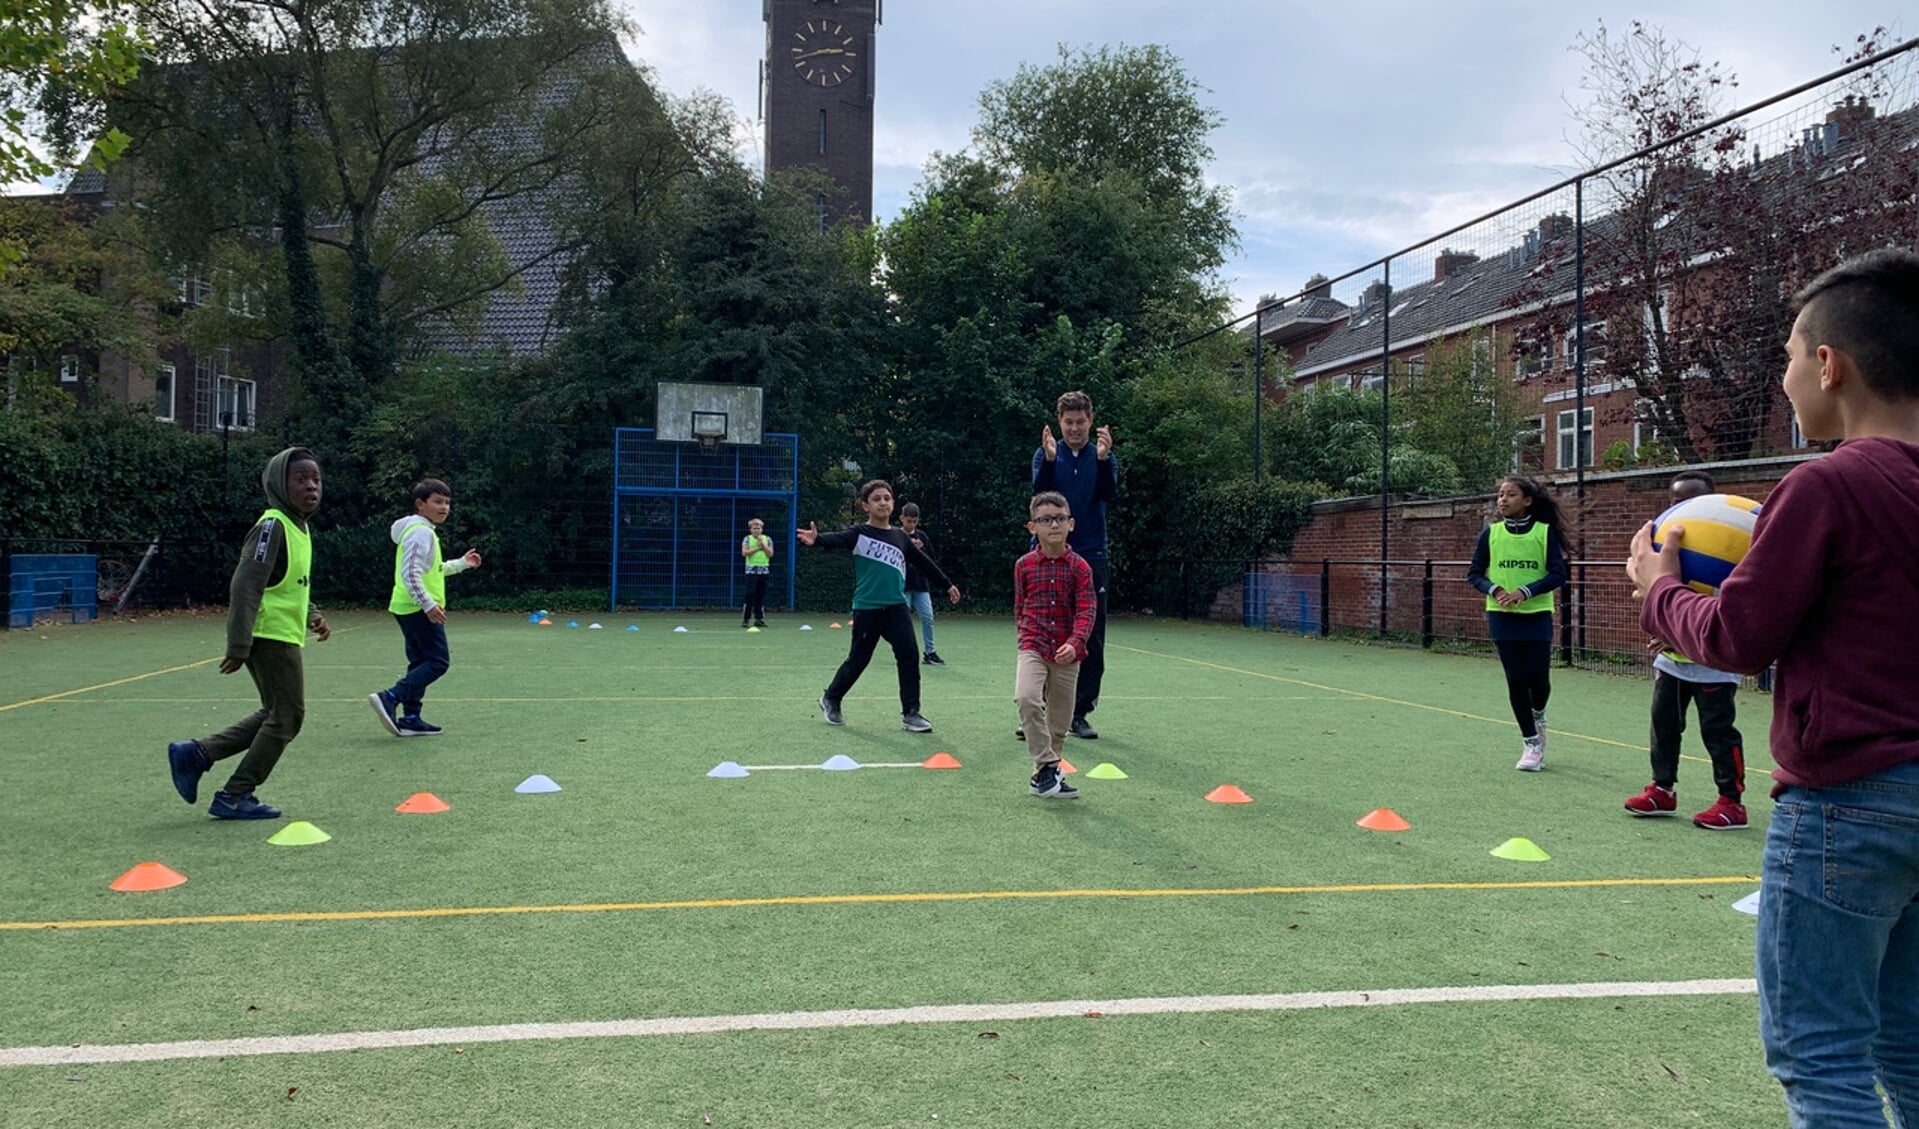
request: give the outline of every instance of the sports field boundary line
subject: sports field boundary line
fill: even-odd
[[[0,1067],[69,1066],[512,1042],[695,1035],[755,1031],[815,1030],[929,1024],[980,1023],[1081,1017],[1104,1018],[1231,1012],[1269,1012],[1435,1004],[1662,998],[1756,994],[1754,979],[1702,979],[1677,981],[1564,983],[1332,991],[1276,994],[1158,997],[948,1005],[592,1021],[532,1023],[123,1044],[0,1047]]]
[[[1513,718],[1500,719],[1439,706],[1334,686],[1167,653],[1109,642],[1106,647],[1186,663],[1218,671],[1271,680],[1297,686],[1336,693],[1354,698],[1442,714],[1453,717],[1501,726],[1514,726]],[[1584,734],[1558,728],[1550,728],[1550,735],[1641,752],[1647,751],[1643,742],[1638,744]],[[1692,754],[1682,754],[1682,759],[1704,762],[1708,759]]]
[[[1027,890],[831,894],[641,902],[528,905],[481,907],[424,907],[377,910],[297,911],[168,917],[0,922],[0,932],[156,927],[198,925],[304,923],[577,913],[604,913],[679,910],[1057,899],[1138,899],[1182,897],[1310,896],[1332,894],[1480,891],[1490,892],[1749,884],[1761,881],[1757,874],[1666,878],[1617,878],[1480,882],[1393,883],[1304,886]]]
[[[35,698],[0,705],[0,714],[29,706],[54,702],[75,696],[218,663],[222,660],[222,656],[215,656],[193,662],[130,676],[98,684],[55,693]],[[332,636],[356,630],[366,625],[351,625],[329,632]]]

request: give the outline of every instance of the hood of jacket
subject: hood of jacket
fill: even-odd
[[[396,545],[402,542],[407,531],[412,528],[419,525],[431,525],[430,519],[421,514],[410,514],[402,517],[394,521],[390,528],[390,538]]]
[[[286,486],[288,469],[296,456],[313,458],[311,451],[301,447],[289,447],[277,453],[269,459],[262,473],[261,483],[269,506],[286,514],[305,530],[309,515],[303,515],[292,505]]]

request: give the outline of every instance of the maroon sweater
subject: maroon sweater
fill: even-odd
[[[1919,649],[1905,632],[1919,630],[1919,446],[1877,438],[1848,441],[1824,458],[1797,466],[1773,490],[1759,514],[1750,551],[1712,599],[1665,577],[1653,583],[1640,613],[1643,630],[1699,662],[1728,671],[1756,673],[1777,661],[1770,741],[1778,786],[1831,787],[1919,759]]]

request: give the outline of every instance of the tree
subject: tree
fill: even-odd
[[[343,437],[366,413],[408,339],[416,346],[458,339],[462,321],[527,271],[570,254],[580,246],[580,215],[606,203],[578,192],[582,166],[621,132],[665,128],[652,91],[617,51],[621,23],[603,0],[510,0],[478,5],[461,0],[255,0],[215,6],[196,0],[139,0],[138,19],[159,48],[161,65],[119,99],[114,111],[136,136],[150,204],[173,235],[174,253],[189,260],[219,233],[280,233],[289,323],[312,425]],[[511,229],[523,248],[510,260],[501,248],[501,229]]]
[[[133,29],[112,15],[114,6],[63,0],[11,0],[0,28],[0,185],[53,177],[78,167],[102,168],[124,149],[130,138],[116,128],[95,132],[101,103],[111,90],[133,78],[145,43]],[[0,239],[0,278],[18,260],[23,248]],[[84,157],[79,150],[91,140]]]
[[[1394,394],[1398,412],[1408,423],[1402,439],[1408,448],[1446,459],[1456,470],[1459,489],[1489,488],[1512,468],[1522,417],[1519,397],[1512,380],[1497,372],[1495,337],[1441,339],[1427,348],[1423,372],[1398,374]],[[1451,492],[1439,479],[1427,480],[1423,493]],[[1373,481],[1378,481],[1374,458]]]

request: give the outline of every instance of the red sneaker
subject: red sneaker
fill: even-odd
[[[1742,804],[1721,796],[1715,802],[1712,807],[1695,815],[1692,820],[1696,827],[1711,830],[1739,830],[1748,828],[1748,820],[1746,810]]]
[[[1659,786],[1655,783],[1649,783],[1641,793],[1627,799],[1624,803],[1625,809],[1634,816],[1648,817],[1671,816],[1676,814],[1676,792]]]

